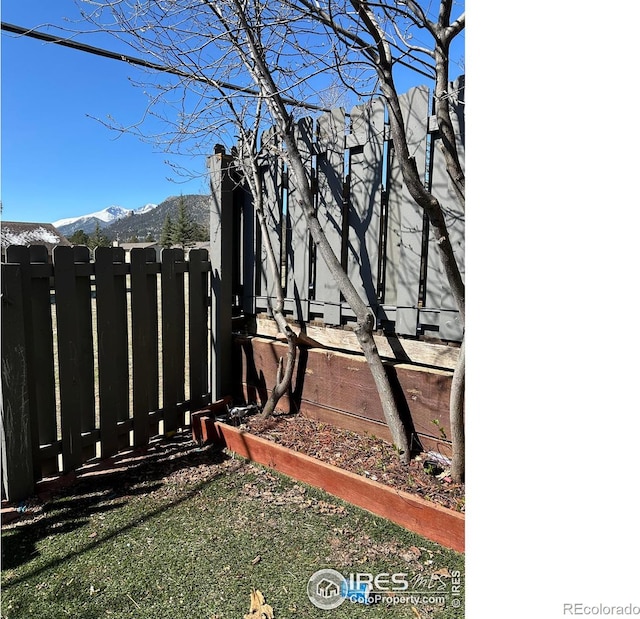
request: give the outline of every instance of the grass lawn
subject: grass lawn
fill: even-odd
[[[332,618],[358,617],[455,618],[464,616],[464,557],[330,496],[213,448],[196,448],[185,435],[169,443],[154,444],[146,458],[91,476],[81,476],[73,486],[45,501],[31,503],[32,513],[22,520],[2,527],[2,617],[64,618],[241,619],[248,612],[252,588],[260,589],[277,617]],[[365,606],[346,600],[333,611],[314,607],[306,594],[310,575],[322,568],[331,568],[348,577],[349,573],[406,574],[410,590],[423,590],[430,596],[444,596],[444,605],[438,600],[391,605],[381,602]],[[459,593],[454,586],[456,571],[462,575]]]

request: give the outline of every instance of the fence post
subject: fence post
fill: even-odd
[[[11,501],[19,501],[34,493],[35,485],[33,463],[33,450],[39,447],[32,445],[31,423],[28,388],[25,331],[22,297],[21,266],[12,264],[4,264],[2,268],[2,347],[1,417],[2,485],[6,498]]]
[[[207,158],[212,196],[210,219],[210,235],[212,283],[212,312],[211,316],[212,348],[211,363],[212,367],[211,388],[213,402],[231,393],[232,322],[233,234],[233,192],[235,184],[230,173],[231,156],[224,155],[224,149]]]

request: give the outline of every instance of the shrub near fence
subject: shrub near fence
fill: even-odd
[[[164,250],[159,261],[153,249],[133,249],[128,263],[123,248],[97,248],[93,260],[87,247],[56,247],[50,263],[45,247],[8,247],[6,264],[2,264],[2,377],[3,409],[2,420],[3,496],[15,502],[32,493],[39,478],[73,470],[94,457],[108,457],[125,448],[145,445],[161,429],[165,434],[185,425],[184,412],[209,401],[209,332],[208,319],[210,262],[206,250],[191,250],[186,260],[181,249]]]

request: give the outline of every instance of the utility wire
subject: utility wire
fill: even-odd
[[[7,23],[1,21],[1,30],[33,38],[95,55],[170,74],[208,84],[215,87],[254,96],[260,96],[260,92],[254,89],[239,86],[231,83],[215,80],[185,72],[177,68],[160,65],[144,59],[125,54],[114,52],[68,39],[52,35],[39,31]],[[316,111],[331,112],[331,110],[323,107],[282,97],[283,102],[290,105]]]

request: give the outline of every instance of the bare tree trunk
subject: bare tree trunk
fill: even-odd
[[[453,455],[451,467],[451,474],[452,478],[455,482],[460,483],[464,481],[465,469],[465,442],[464,407],[465,381],[465,345],[463,337],[458,361],[452,379],[450,401],[450,423],[453,451]]]
[[[380,82],[381,89],[387,101],[391,134],[404,181],[412,197],[427,213],[444,271],[464,325],[465,319],[465,286],[457,263],[440,203],[425,187],[420,177],[414,160],[410,155],[407,145],[404,121],[392,72],[392,54],[387,40],[367,2],[362,0],[351,0],[351,4],[358,12],[364,24],[376,43],[377,56],[375,66]],[[451,121],[448,100],[448,57],[449,39],[456,29],[446,30],[451,10],[451,0],[444,0],[441,4],[438,25],[429,24],[436,41],[436,113],[443,142],[447,166],[458,196],[464,205],[464,177],[457,154],[454,129]],[[451,388],[450,411],[452,427],[452,476],[460,481],[464,474],[464,347],[462,347],[458,363],[455,370]]]
[[[394,443],[400,452],[403,461],[408,462],[410,458],[410,446],[408,434],[400,417],[390,383],[373,338],[374,317],[360,297],[335,254],[316,216],[312,197],[311,184],[299,151],[291,130],[291,120],[278,89],[267,66],[256,38],[257,34],[249,25],[239,0],[234,0],[237,15],[245,36],[250,58],[240,46],[239,51],[244,59],[245,65],[259,87],[266,101],[279,133],[286,147],[283,155],[289,165],[290,172],[299,190],[304,214],[312,239],[345,299],[356,315],[357,322],[356,333],[366,359],[368,363],[379,394],[384,415]]]
[[[261,177],[257,162],[257,140],[260,115],[258,111],[254,129],[251,133],[250,140],[243,139],[238,157],[238,164],[242,167],[244,177],[250,189],[254,202],[254,206],[260,227],[268,262],[275,288],[276,303],[272,310],[273,315],[280,331],[286,338],[288,347],[286,358],[286,365],[283,372],[283,358],[279,360],[276,382],[267,401],[262,410],[261,417],[266,418],[272,415],[281,397],[289,390],[297,356],[298,337],[288,324],[284,315],[284,293],[281,283],[279,266],[269,233],[264,208]]]

